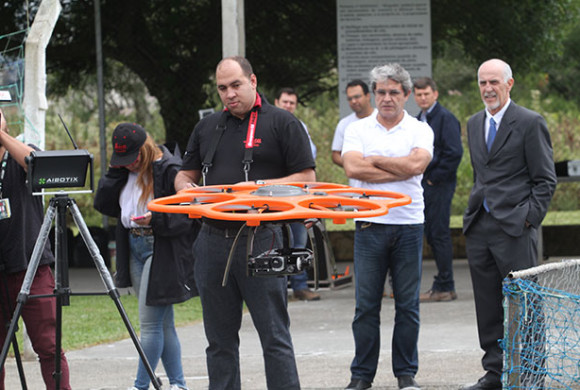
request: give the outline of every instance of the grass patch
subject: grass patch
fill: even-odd
[[[100,344],[113,342],[128,338],[129,334],[115,305],[111,298],[107,296],[70,296],[70,306],[63,307],[62,344],[65,351],[80,349]],[[182,303],[174,305],[175,320],[176,326],[188,325],[202,320],[202,311],[199,296]],[[580,210],[574,211],[555,211],[549,212],[543,222],[543,226],[558,225],[577,225],[580,220]],[[139,332],[138,311],[138,303],[135,295],[121,295],[120,300],[136,332]],[[345,231],[354,230],[354,221],[350,219],[344,224],[334,224],[331,220],[324,221],[328,231]],[[450,224],[452,228],[462,228],[462,215],[452,215]],[[22,332],[18,331],[17,337],[20,348],[22,349]],[[18,328],[22,330],[22,319]]]
[[[577,225],[578,225],[580,220],[580,210],[575,210],[573,211],[552,211],[548,212],[542,224],[544,226]],[[354,221],[350,219],[344,224],[335,224],[329,220],[325,221],[325,225],[328,231],[350,231],[355,229]],[[451,217],[450,224],[451,228],[461,228],[463,225],[463,215],[452,215]]]
[[[118,341],[130,337],[114,301],[108,296],[70,296],[70,306],[63,306],[62,341],[62,347],[66,351],[84,348],[103,343]],[[194,323],[202,319],[201,303],[198,296],[185,302],[174,305],[175,325],[180,326]],[[138,303],[135,295],[122,295],[120,299],[135,331],[139,332],[138,311]],[[22,351],[22,333],[20,330],[17,335],[19,346]],[[20,329],[22,329],[22,319],[20,319]]]

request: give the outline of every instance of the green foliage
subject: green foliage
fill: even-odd
[[[548,71],[550,83],[550,89],[578,104],[580,103],[580,95],[577,93],[580,88],[580,25],[576,25],[563,42],[564,50],[562,57],[566,61],[555,61],[548,66]]]
[[[111,154],[111,139],[113,130],[121,122],[133,122],[141,124],[152,136],[159,143],[165,143],[165,129],[155,99],[149,96],[144,85],[134,74],[122,67],[119,71],[119,78],[114,83],[120,90],[114,89],[107,95],[105,100],[106,112],[105,145],[100,145],[97,96],[95,83],[87,82],[75,89],[68,89],[64,96],[51,99],[50,106],[46,116],[45,130],[46,134],[45,150],[65,150],[73,147],[69,138],[58,116],[60,114],[70,131],[72,136],[79,148],[88,150],[93,156],[93,164],[95,180],[95,189],[101,174],[101,156],[103,147],[107,162]],[[78,205],[88,226],[100,226],[102,216],[92,208],[94,194],[75,194],[73,197]],[[95,78],[88,76],[87,81]]]
[[[84,348],[99,344],[118,341],[130,337],[120,314],[114,302],[107,296],[71,296],[70,305],[63,307],[62,333],[63,335],[62,344],[64,351]],[[175,326],[182,326],[202,320],[201,304],[198,296],[182,303],[174,305]],[[135,331],[139,332],[138,303],[135,295],[121,295],[120,300]],[[19,345],[22,346],[22,335],[19,331],[18,336]],[[20,320],[20,329],[22,329],[22,320]]]
[[[482,60],[495,56],[507,59],[516,73],[516,84],[511,94],[515,102],[540,112],[546,118],[551,133],[556,161],[579,158],[578,74],[580,70],[578,13],[580,0],[521,1],[495,0],[484,2],[463,2],[459,0],[433,0],[431,5],[434,63],[433,74],[440,87],[440,102],[456,114],[462,124],[465,143],[465,125],[469,116],[482,108],[475,78],[477,67]],[[212,81],[215,65],[221,57],[220,3],[216,1],[172,0],[138,1],[102,1],[103,37],[107,99],[107,141],[116,124],[122,121],[139,121],[160,142],[178,139],[183,146],[198,119],[197,109],[220,106]],[[317,161],[317,179],[323,181],[347,183],[343,171],[331,162],[330,145],[338,117],[336,62],[336,3],[332,1],[259,2],[246,0],[247,57],[254,63],[261,91],[270,92],[283,85],[297,87],[304,105],[296,113],[308,126],[319,151]],[[49,85],[53,103],[47,117],[47,149],[70,148],[55,113],[60,112],[74,132],[79,145],[90,150],[95,157],[96,179],[100,176],[100,154],[97,131],[93,21],[94,4],[84,0],[63,1],[63,11],[48,49]],[[0,21],[0,34],[20,30],[34,17],[40,0],[25,2],[5,2]],[[465,207],[472,181],[468,151],[465,147],[452,213],[460,215]],[[578,209],[579,183],[559,184],[550,210]],[[76,198],[89,224],[97,224],[101,217],[92,210],[92,195],[82,195]],[[55,96],[64,96],[54,111]],[[150,94],[158,99],[152,102],[147,98]]]
[[[435,57],[439,57],[446,44],[450,42],[459,42],[464,49],[466,60],[471,63],[478,64],[489,58],[502,58],[509,62],[514,68],[523,71],[534,70],[559,58],[562,48],[561,44],[569,23],[576,23],[578,8],[578,2],[574,0],[553,0],[549,1],[523,0],[516,1],[506,0],[472,1],[452,0],[432,0],[431,5],[433,50]]]
[[[338,91],[334,91],[324,93],[312,101],[306,106],[297,108],[296,115],[307,125],[313,141],[317,147],[316,171],[317,181],[347,184],[348,181],[342,168],[333,163],[331,157],[331,147],[335,128],[339,119]]]
[[[123,64],[141,79],[149,92],[159,103],[168,140],[177,141],[183,148],[192,129],[197,121],[197,110],[218,105],[204,87],[213,74],[216,64],[221,58],[221,2],[205,0],[125,0],[121,1],[101,1],[101,23],[104,58]],[[459,0],[433,0],[431,4],[433,52],[438,59],[450,44],[462,47],[462,62],[473,65],[492,56],[504,58],[518,70],[536,69],[543,64],[553,63],[562,53],[562,39],[569,30],[569,25],[577,16],[578,0],[519,0],[491,0],[483,2],[467,2]],[[299,87],[304,101],[309,100],[335,87],[324,82],[337,66],[336,2],[332,0],[261,1],[245,0],[246,54],[254,65],[261,86],[271,90],[284,84]],[[60,94],[66,93],[69,87],[79,88],[95,71],[94,2],[82,0],[62,1],[63,10],[48,48],[47,61],[51,92]],[[40,0],[31,0],[26,2],[3,2],[3,11],[0,17],[0,34],[20,30],[26,27],[35,16]],[[106,90],[112,90],[110,81],[118,76],[119,68],[111,62],[105,62]]]

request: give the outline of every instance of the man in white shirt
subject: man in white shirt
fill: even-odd
[[[356,309],[352,326],[355,343],[355,356],[351,365],[351,382],[346,389],[370,389],[376,373],[380,350],[380,308],[387,271],[392,274],[395,311],[392,352],[392,367],[400,389],[409,390],[420,389],[414,378],[418,370],[419,294],[421,275],[424,211],[422,175],[431,160],[433,151],[433,133],[429,125],[418,120],[407,113],[404,109],[413,87],[409,73],[398,64],[393,63],[375,67],[371,72],[371,83],[377,109],[377,113],[353,123],[346,129],[342,151],[343,164],[348,177],[356,180],[358,187],[398,192],[409,195],[413,202],[406,206],[394,208],[387,214],[379,217],[356,219],[354,256],[356,299]]]
[[[349,105],[353,112],[340,120],[336,128],[331,148],[332,152],[332,159],[334,163],[342,167],[343,166],[341,154],[345,129],[351,123],[363,118],[367,117],[373,113],[373,108],[371,102],[371,96],[368,86],[363,80],[355,79],[348,83],[346,89],[346,94]]]

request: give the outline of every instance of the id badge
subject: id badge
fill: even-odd
[[[10,218],[11,214],[10,203],[8,198],[4,198],[6,199],[0,199],[0,220]]]

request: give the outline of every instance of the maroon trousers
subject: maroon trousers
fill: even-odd
[[[33,348],[39,358],[43,378],[47,390],[55,390],[56,385],[54,380],[56,344],[55,340],[56,330],[56,314],[55,297],[39,298],[28,299],[22,308],[21,316],[25,324]],[[5,316],[7,309],[9,318],[13,314],[16,303],[16,299],[21,289],[26,270],[18,273],[0,275],[0,299],[3,307],[0,311],[0,340],[3,346],[7,333],[6,324],[11,320]],[[30,295],[53,294],[55,285],[54,278],[49,265],[39,266],[30,289]],[[61,350],[61,374],[60,389],[70,390],[68,363],[63,352]],[[0,374],[0,390],[4,390],[4,369]],[[9,295],[8,303],[6,295],[7,290]]]

